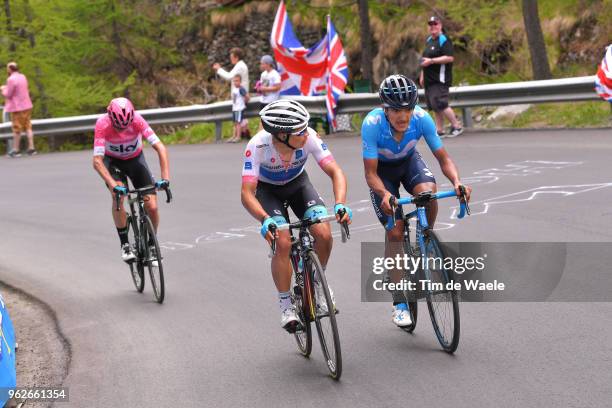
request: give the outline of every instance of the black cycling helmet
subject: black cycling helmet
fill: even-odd
[[[384,107],[389,108],[413,110],[417,103],[418,99],[418,89],[414,81],[401,74],[395,74],[389,76],[382,81],[379,88],[379,96]]]

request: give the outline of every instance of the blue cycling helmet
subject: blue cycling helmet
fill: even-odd
[[[417,103],[418,99],[418,89],[414,81],[401,74],[395,74],[389,76],[382,81],[379,88],[379,96],[385,108],[406,109],[413,110]]]

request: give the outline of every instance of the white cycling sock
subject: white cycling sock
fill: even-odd
[[[291,293],[288,291],[286,292],[279,292],[278,294],[280,310],[282,312],[288,308],[292,305],[291,297]]]

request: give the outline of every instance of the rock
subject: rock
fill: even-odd
[[[507,119],[512,119],[522,113],[529,109],[533,105],[529,104],[521,104],[517,105],[512,105],[502,106],[496,109],[487,119],[491,121],[496,121],[502,118]]]

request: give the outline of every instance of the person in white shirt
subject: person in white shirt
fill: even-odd
[[[239,48],[235,47],[230,50],[230,62],[234,65],[231,71],[227,71],[221,67],[221,65],[217,62],[213,64],[213,68],[218,76],[228,81],[232,81],[235,75],[240,75],[241,79],[241,86],[245,88],[248,92],[249,86],[249,79],[248,68],[245,62],[242,60],[243,56],[243,51]],[[234,87],[232,83],[232,91]]]
[[[280,75],[275,68],[274,60],[272,56],[268,55],[263,55],[260,61],[260,68],[262,72],[259,80],[255,86],[256,92],[261,95],[261,103],[261,109],[270,103],[280,99],[281,79]],[[261,129],[261,122],[260,124],[260,131]]]
[[[262,94],[261,100],[262,108],[266,105],[279,99],[280,98],[281,80],[280,74],[276,71],[273,58],[269,55],[264,55],[260,61],[260,68],[262,71],[260,80],[256,86],[258,93]]]
[[[232,108],[234,127],[234,132],[233,137],[228,140],[229,143],[235,143],[240,141],[242,133],[242,122],[244,118],[243,115],[244,111],[249,100],[249,95],[246,89],[241,86],[241,75],[235,75],[232,81],[232,88],[231,92]]]

